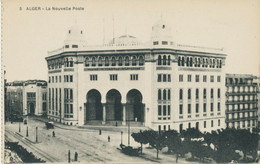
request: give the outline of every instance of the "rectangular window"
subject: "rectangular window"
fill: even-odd
[[[207,109],[207,104],[205,102],[203,105],[203,112],[206,113]]]
[[[161,105],[158,105],[158,116],[161,116],[162,114],[162,112]]]
[[[210,82],[214,82],[214,76],[212,76],[214,75],[210,76]]]
[[[207,82],[207,76],[205,75],[203,75],[203,82]]]
[[[157,41],[153,42],[153,45],[158,45],[159,43],[160,42]]]
[[[59,76],[59,81],[61,84],[61,76]]]
[[[196,89],[196,99],[199,99],[199,89]]]
[[[90,81],[97,81],[98,77],[97,78],[97,74],[93,74],[91,75],[90,76]]]
[[[54,83],[54,76],[52,76],[52,83]]]
[[[206,128],[206,121],[204,121],[204,128]]]
[[[179,114],[182,115],[183,113],[183,105],[181,103],[179,106]]]
[[[172,75],[168,74],[168,82],[171,82],[171,76]]]
[[[214,125],[214,123],[212,119],[211,121],[211,127],[215,126]]]
[[[188,75],[188,82],[191,82],[193,80],[191,78],[193,77],[190,75]]]
[[[163,105],[163,116],[166,116],[166,105]]]
[[[58,77],[56,75],[55,77],[55,81],[57,84],[58,80]]]
[[[197,102],[196,107],[196,113],[199,113],[199,104]]]
[[[221,76],[217,76],[217,82],[221,82]]]
[[[130,80],[138,80],[138,74],[131,74],[130,76]]]
[[[191,104],[188,104],[188,114],[191,114]]]
[[[183,75],[179,75],[179,82],[183,82]]]
[[[214,91],[212,87],[211,92],[211,98],[214,98]]]
[[[171,108],[169,104],[168,107],[168,111],[167,115],[170,116],[171,112]]]
[[[73,82],[73,76],[71,74],[69,77],[69,82]]]
[[[203,93],[203,97],[205,100],[207,96],[207,92],[205,88],[204,88]]]
[[[110,74],[110,80],[113,81],[117,81],[118,79],[118,78],[117,74]]]
[[[162,41],[162,45],[168,45],[168,42],[166,41]]]
[[[49,77],[49,81],[47,82],[51,83],[51,77]]]
[[[158,74],[157,82],[161,82],[162,80],[162,74]]]
[[[220,98],[221,93],[219,88],[218,90],[218,98]]]
[[[218,120],[218,126],[220,126],[220,120]]]
[[[214,104],[212,102],[211,104],[211,112],[213,112],[214,108]]]
[[[163,74],[163,82],[166,82],[167,81],[166,77],[167,78],[166,74]]]
[[[199,75],[196,75],[196,82],[199,82]]]

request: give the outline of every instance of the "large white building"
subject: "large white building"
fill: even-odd
[[[180,130],[190,127],[196,127],[203,131],[210,131],[225,127],[225,60],[226,56],[222,49],[216,49],[203,47],[199,47],[177,44],[171,35],[171,30],[167,23],[160,19],[152,28],[151,40],[146,44],[140,43],[136,37],[128,35],[124,35],[112,39],[108,44],[99,46],[88,46],[86,41],[84,31],[75,25],[68,30],[67,37],[62,48],[50,52],[46,59],[48,66],[48,98],[49,102],[48,107],[48,118],[70,125],[99,124],[111,124],[126,125],[126,122],[142,126],[146,126],[156,130],[160,129],[163,130],[173,129]]]

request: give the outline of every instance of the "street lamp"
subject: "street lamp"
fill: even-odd
[[[123,144],[123,131],[121,131],[121,144]]]

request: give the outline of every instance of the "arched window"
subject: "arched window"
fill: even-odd
[[[171,98],[171,92],[169,88],[168,90],[168,100],[172,99]]]
[[[132,58],[132,66],[136,66],[136,57],[134,55]]]
[[[182,100],[183,98],[183,90],[181,88],[179,91],[179,99]]]
[[[187,67],[189,67],[189,57],[187,57],[186,64]]]
[[[215,68],[215,59],[213,59],[213,68]]]
[[[112,57],[112,66],[116,66],[116,62],[115,57]]]
[[[119,57],[119,61],[118,65],[121,66],[123,65],[122,61],[122,57],[120,55]]]
[[[163,100],[166,100],[166,94],[167,96],[166,92],[166,89],[164,89],[163,92]]]
[[[181,57],[179,55],[178,60],[178,66],[181,66]]]
[[[196,68],[198,63],[197,62],[197,58],[195,58],[195,66]]]
[[[107,57],[105,57],[105,66],[109,66],[109,58]]]
[[[205,67],[205,59],[203,57],[202,63],[202,67]]]
[[[192,68],[193,64],[193,58],[191,56],[190,61],[190,65]]]
[[[158,92],[158,100],[161,100],[162,98],[161,93],[161,89],[159,89]]]
[[[102,59],[103,58],[99,57],[98,62],[98,66],[102,66]]]
[[[167,55],[164,55],[163,58],[163,65],[166,65],[166,59],[167,61],[166,56]]]
[[[204,87],[203,94],[203,98],[206,99],[207,95],[206,89]]]
[[[184,66],[185,60],[184,56],[183,58],[182,56],[182,66]]]
[[[69,65],[68,58],[66,58],[65,61],[65,67],[68,67]],[[54,65],[52,63],[52,67],[54,70]]]
[[[92,59],[92,66],[96,66],[96,60],[94,56]]]
[[[71,58],[69,63],[69,67],[73,67],[73,58]]]
[[[144,65],[144,58],[145,57],[141,56],[139,58],[139,65]]]
[[[158,57],[158,65],[160,65],[162,64],[161,61],[162,63],[161,59],[162,61],[161,56],[160,54]]]
[[[196,89],[196,99],[200,98],[199,97],[199,89]]]
[[[191,89],[188,89],[188,99],[191,99]]]
[[[89,65],[89,58],[87,56],[85,59],[85,66],[88,67]]]
[[[169,54],[168,59],[168,65],[172,64],[171,63],[171,58]]]
[[[220,68],[222,68],[222,60],[220,60]]]
[[[125,65],[128,66],[129,66],[129,57],[127,55],[125,58]]]
[[[212,59],[210,59],[210,68],[212,68]]]
[[[200,67],[201,61],[200,57],[199,59],[198,57],[198,67]]]
[[[208,58],[206,58],[206,65],[205,65],[207,69],[208,65]]]

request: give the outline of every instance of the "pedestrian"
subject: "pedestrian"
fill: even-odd
[[[79,153],[75,152],[74,161],[77,161],[78,159],[78,154]]]
[[[102,133],[100,128],[99,131],[99,135],[103,134]]]
[[[110,136],[108,136],[108,142],[110,142]]]
[[[55,136],[55,132],[53,130],[52,135],[54,138]]]

